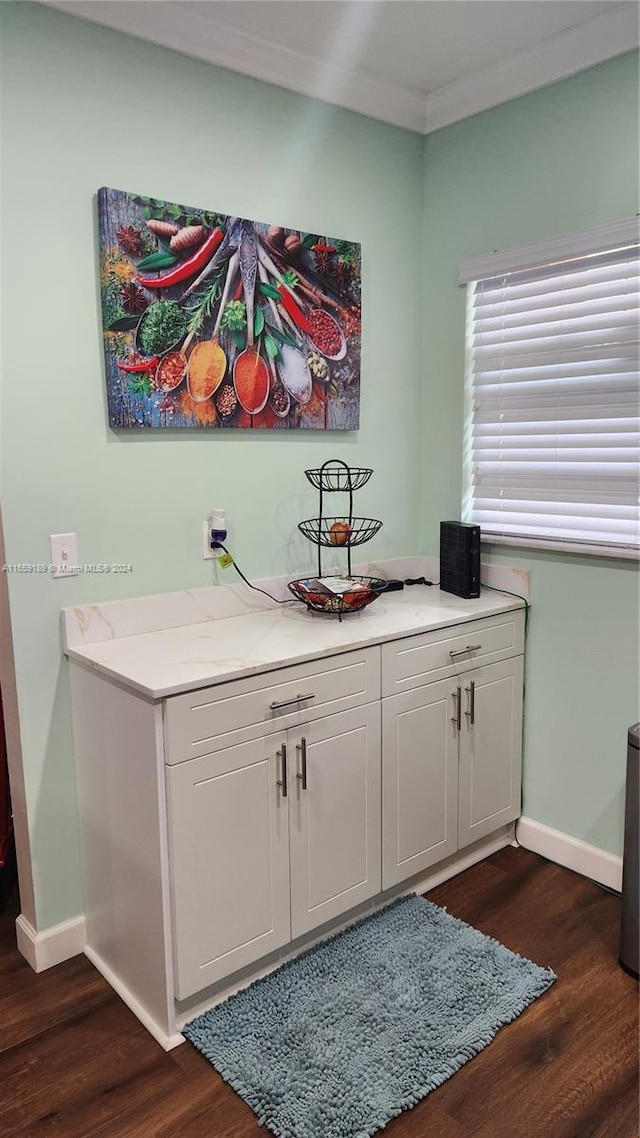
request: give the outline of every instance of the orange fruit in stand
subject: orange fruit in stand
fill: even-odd
[[[337,521],[331,525],[329,532],[330,542],[335,545],[345,545],[347,542],[352,532],[352,528],[348,523]]]

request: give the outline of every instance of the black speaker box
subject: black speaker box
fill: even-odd
[[[440,526],[440,589],[464,598],[476,598],[480,596],[480,547],[481,533],[480,526],[453,521],[441,521]]]

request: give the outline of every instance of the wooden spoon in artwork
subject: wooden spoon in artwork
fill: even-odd
[[[225,283],[211,339],[199,342],[193,349],[188,361],[187,382],[190,396],[195,403],[204,402],[213,395],[222,382],[227,370],[227,357],[218,339],[218,334],[222,317],[238,265],[238,253],[234,253],[229,261]]]

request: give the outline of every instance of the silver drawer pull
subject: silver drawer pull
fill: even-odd
[[[278,710],[302,701],[308,701],[315,698],[315,694],[311,693],[312,694],[299,694],[292,698],[284,701],[273,701],[270,705],[271,710]]]
[[[282,768],[282,778],[276,780],[276,785],[281,788],[283,798],[288,797],[288,782],[287,759],[287,749],[286,744],[282,744],[282,748],[276,751],[276,756],[281,760]]]
[[[296,777],[301,783],[303,791],[307,789],[307,749],[306,738],[303,736],[300,743],[296,747],[297,752],[301,754],[302,772],[297,774]]]
[[[453,659],[453,657],[478,650],[482,648],[482,644],[476,644],[472,645],[468,645],[464,648],[459,650],[450,650],[450,655]]]
[[[469,702],[468,709],[465,713],[470,725],[475,725],[475,693],[476,685],[474,680],[470,680],[470,686],[465,688],[465,690],[469,697]]]
[[[458,685],[457,690],[451,694],[454,701],[454,706],[455,714],[451,717],[451,721],[455,724],[457,731],[461,732],[461,686]]]

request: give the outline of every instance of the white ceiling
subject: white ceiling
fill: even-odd
[[[611,0],[49,0],[51,6],[242,73],[425,133],[589,67],[638,45],[639,10],[636,3]]]

